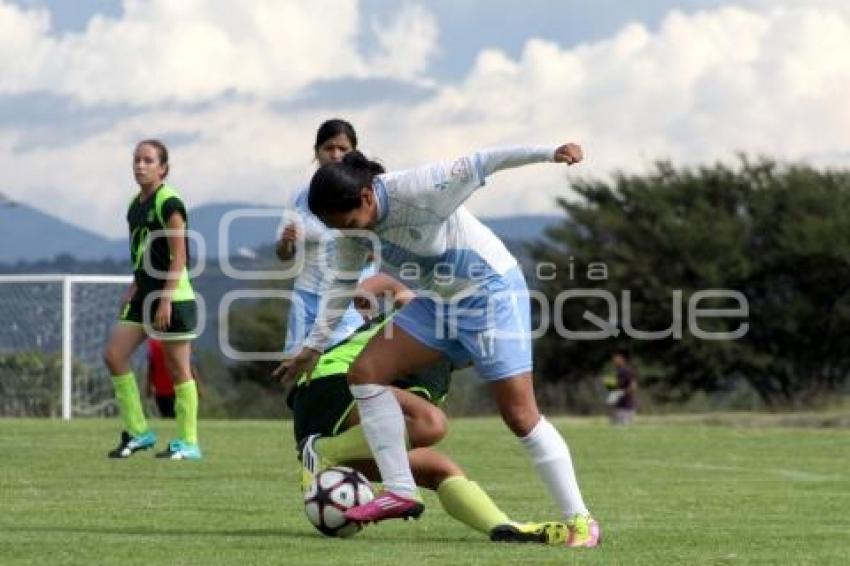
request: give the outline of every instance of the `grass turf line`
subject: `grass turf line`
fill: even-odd
[[[850,430],[765,427],[752,429],[655,420],[626,429],[615,429],[599,420],[552,419],[569,441],[586,501],[603,526],[604,544],[598,551],[497,544],[449,519],[431,493],[426,493],[427,512],[419,522],[383,522],[346,541],[326,539],[314,531],[303,514],[289,422],[201,421],[200,432],[205,458],[202,462],[156,461],[149,450],[123,462],[104,458],[117,441],[118,420],[80,419],[68,423],[44,420],[0,420],[0,564],[324,564],[627,564],[847,564],[850,549]],[[441,444],[512,518],[543,520],[557,515],[520,446],[497,419],[454,419],[449,437]],[[162,447],[174,430],[173,422],[153,421]]]

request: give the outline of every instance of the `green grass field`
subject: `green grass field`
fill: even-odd
[[[691,564],[850,564],[850,429],[708,426],[672,419],[647,420],[629,429],[613,429],[600,420],[555,419],[570,443],[585,497],[603,527],[604,543],[598,550],[495,544],[448,518],[430,493],[426,494],[427,512],[419,522],[392,522],[370,527],[349,541],[322,538],[307,522],[301,506],[289,423],[202,421],[200,430],[207,459],[200,463],[160,461],[143,452],[124,462],[104,458],[116,439],[118,421],[80,419],[69,423],[41,420],[0,420],[0,564],[316,564],[439,564]],[[451,433],[441,446],[484,486],[509,515],[520,518],[555,518],[555,511],[519,445],[496,419],[454,420]],[[157,421],[156,430],[167,439],[174,424]]]

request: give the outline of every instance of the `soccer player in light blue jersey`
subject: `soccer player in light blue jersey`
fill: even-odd
[[[321,166],[311,181],[308,202],[310,210],[328,226],[344,231],[345,237],[338,240],[334,278],[328,289],[328,297],[300,353],[289,363],[286,380],[311,372],[351,298],[360,271],[371,256],[377,258],[380,268],[417,291],[417,298],[404,307],[382,333],[375,335],[347,372],[348,382],[360,414],[362,426],[387,491],[367,504],[347,511],[349,519],[366,522],[418,516],[424,510],[417,493],[404,445],[405,425],[398,402],[387,386],[393,378],[432,364],[445,355],[460,363],[472,360],[479,375],[487,381],[505,423],[518,436],[569,526],[564,542],[568,546],[596,547],[600,539],[599,525],[591,517],[581,495],[567,445],[555,427],[539,413],[533,391],[531,338],[528,291],[520,267],[501,241],[463,206],[464,201],[492,174],[500,170],[544,162],[575,164],[583,158],[580,146],[570,143],[559,146],[529,146],[488,149],[451,161],[389,174],[355,150],[347,154],[341,162]]]
[[[280,235],[275,249],[280,261],[291,261],[296,255],[296,246],[303,245],[303,266],[296,278],[293,287],[293,298],[288,317],[283,354],[290,358],[300,351],[305,337],[309,334],[318,313],[321,296],[330,283],[329,272],[335,251],[334,231],[330,229],[311,212],[307,205],[308,187],[304,187],[296,193],[278,231]],[[356,132],[349,122],[339,119],[331,119],[322,123],[317,131],[314,147],[314,156],[319,166],[341,161],[344,155],[357,148],[358,141]],[[354,308],[348,308],[329,340],[327,347],[335,345],[355,332],[365,322]],[[364,278],[375,272],[368,265],[364,270]],[[294,220],[293,215],[297,215],[300,222],[300,228]]]

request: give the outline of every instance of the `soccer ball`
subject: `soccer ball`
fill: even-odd
[[[362,529],[361,524],[345,519],[344,512],[348,509],[371,501],[374,496],[370,483],[361,473],[348,467],[334,466],[319,472],[304,493],[305,512],[310,522],[324,535],[334,537],[351,537]]]

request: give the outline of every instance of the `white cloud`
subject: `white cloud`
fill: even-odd
[[[45,10],[23,11],[13,4],[8,4],[0,0],[0,61],[3,70],[0,74],[0,92],[9,92],[16,93],[25,90],[24,84],[34,84],[37,80],[37,67],[43,64],[47,57],[48,46],[43,40],[50,30],[50,14]]]
[[[419,5],[407,5],[400,10],[394,21],[387,23],[373,20],[371,27],[381,48],[379,52],[370,62],[370,66],[379,69],[388,76],[405,79],[415,79],[422,76],[428,62],[437,51],[438,26],[435,17]]]
[[[124,15],[119,20],[95,16],[83,32],[58,35],[50,34],[48,14],[43,10],[25,10],[0,1],[0,56],[15,63],[0,77],[0,93],[21,93],[42,90],[73,97],[86,104],[112,103],[153,104],[164,101],[194,102],[214,99],[224,93],[235,92],[266,98],[287,98],[315,81],[328,77],[380,77],[408,80],[418,79],[435,49],[436,31],[432,16],[423,8],[413,4],[399,11],[393,21],[385,22],[379,40],[380,50],[368,59],[361,52],[358,42],[360,30],[357,3],[346,0],[295,1],[257,0],[240,2],[238,6],[229,0],[124,0]]]
[[[25,12],[0,4],[0,32],[10,25],[37,60],[42,40],[90,62],[85,71],[52,72],[59,90],[92,101],[112,96],[104,85],[131,82],[119,92],[121,100],[152,100],[162,93],[151,86],[162,85],[172,98],[185,91],[200,100],[229,89],[254,94],[246,99],[217,101],[191,112],[156,107],[118,121],[111,129],[64,147],[36,148],[12,154],[21,133],[0,130],[0,169],[14,172],[15,185],[3,192],[78,222],[120,235],[122,211],[132,187],[128,157],[135,141],[154,133],[192,134],[194,141],[174,148],[173,179],[193,205],[208,201],[241,200],[280,204],[309,175],[312,137],[320,120],[342,114],[356,125],[365,146],[394,169],[459,154],[485,145],[576,140],[586,147],[587,160],[575,173],[603,175],[615,168],[639,170],[658,157],[686,164],[728,158],[739,150],[791,159],[814,157],[822,164],[833,158],[846,164],[850,111],[845,98],[850,79],[850,11],[840,3],[823,1],[811,6],[766,3],[685,14],[673,10],[654,31],[634,22],[605,40],[571,47],[531,38],[516,59],[496,49],[483,50],[468,75],[457,84],[434,84],[434,94],[417,102],[348,105],[341,85],[338,105],[275,111],[264,96],[281,98],[319,79],[340,78],[340,69],[349,69],[355,78],[379,70],[400,80],[429,81],[427,62],[436,48],[437,24],[419,7],[400,12],[376,53],[362,55],[354,46],[361,16],[353,9],[315,29],[304,23],[286,39],[277,37],[275,21],[296,18],[313,23],[307,3],[300,3],[283,19],[279,2],[255,3],[238,18],[200,7],[198,2],[153,3],[155,13],[131,3],[122,21],[93,21],[81,36],[55,38],[49,35],[49,21],[44,12]],[[469,203],[481,215],[552,211],[552,195],[567,193],[564,167],[539,166],[499,175]],[[204,52],[218,51],[217,61],[182,77],[180,70],[198,67],[169,67],[165,55],[175,53],[183,63],[197,59],[198,39],[170,46],[167,40],[146,55],[134,52],[116,39],[136,28],[152,34],[179,16],[188,23],[167,29],[206,37]],[[100,83],[97,75],[129,58],[143,56],[147,64]],[[98,45],[112,45],[113,51],[94,52],[90,40],[110,36]],[[0,39],[0,51],[5,57],[13,43]],[[242,62],[238,74],[224,72],[235,61]],[[333,46],[309,43],[334,37]],[[86,88],[82,76],[95,82]]]

